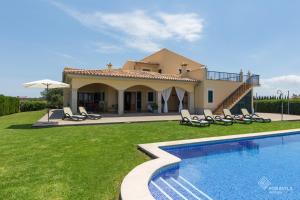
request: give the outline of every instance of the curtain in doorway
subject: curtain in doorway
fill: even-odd
[[[185,94],[185,90],[184,90],[180,88],[175,87],[176,93],[178,97],[179,101],[179,113],[183,108],[183,102],[182,104],[183,100]]]
[[[164,107],[163,109],[164,113],[168,113],[168,103],[167,103],[171,93],[172,89],[173,88],[168,88],[162,91],[162,96],[164,100]]]

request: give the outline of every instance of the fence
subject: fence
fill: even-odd
[[[218,71],[207,71],[207,80],[220,80],[238,82],[242,82],[242,78],[243,80],[243,82],[253,85],[257,85],[256,86],[260,84],[260,79],[259,75],[254,74],[249,76],[249,75],[240,76],[242,75],[238,73],[216,72]]]
[[[236,73],[219,72],[215,71],[207,71],[207,80],[224,80],[228,81],[241,82],[241,78],[240,74]]]

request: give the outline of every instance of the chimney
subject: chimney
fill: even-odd
[[[186,63],[182,63],[181,66],[181,73],[184,74],[187,72],[187,64]]]
[[[112,65],[113,66],[111,62],[110,62],[106,65],[107,67],[107,69],[112,69]]]

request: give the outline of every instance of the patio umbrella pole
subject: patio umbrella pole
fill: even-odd
[[[46,93],[47,107],[48,111],[47,109],[48,117],[48,124],[49,122],[49,107],[47,98],[48,96],[49,85],[47,83]]]

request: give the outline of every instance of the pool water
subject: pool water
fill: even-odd
[[[198,144],[186,146],[170,147],[162,148],[166,151],[182,159],[180,164],[160,170],[152,179],[149,183],[149,188],[154,198],[160,200],[182,199],[187,200],[213,199],[220,200],[249,200],[270,199],[295,200],[300,199],[300,133],[294,133],[289,135],[285,135],[262,138],[239,140],[206,144]]]

